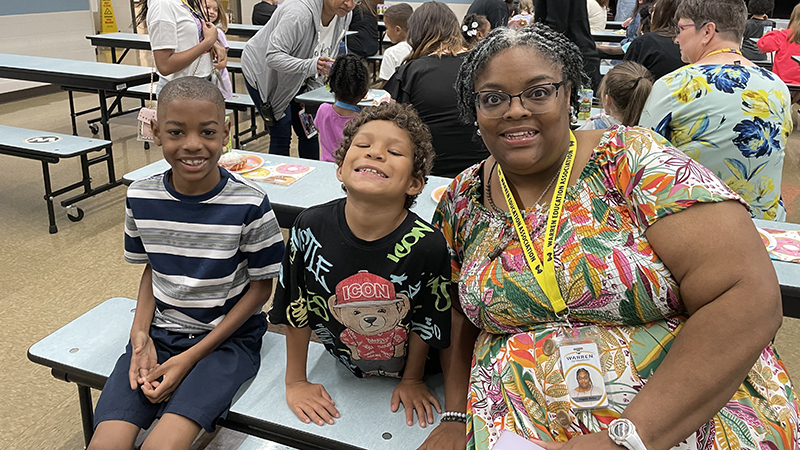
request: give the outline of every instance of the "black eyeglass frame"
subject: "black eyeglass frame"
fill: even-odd
[[[482,111],[480,106],[479,97],[482,94],[488,94],[492,93],[497,94],[504,94],[508,96],[507,109],[497,117],[490,117],[482,113],[486,118],[499,118],[506,114],[511,109],[511,103],[514,98],[519,98],[522,105],[526,110],[532,114],[543,114],[551,110],[534,112],[527,107],[522,95],[533,89],[540,88],[547,86],[554,86],[555,88],[554,94],[557,99],[559,89],[567,83],[567,80],[563,80],[559,82],[537,84],[529,87],[514,96],[502,90],[486,90],[473,92],[473,98],[477,111]]]

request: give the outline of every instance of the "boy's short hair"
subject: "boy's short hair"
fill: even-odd
[[[174,79],[168,82],[162,89],[158,95],[159,112],[166,110],[166,106],[175,101],[182,99],[191,99],[208,101],[214,104],[223,117],[225,114],[225,100],[217,86],[205,79],[191,76]]]
[[[774,8],[774,0],[750,0],[748,6],[749,11],[751,15],[765,15],[771,16]]]
[[[352,142],[360,127],[368,122],[376,120],[390,121],[400,128],[406,131],[413,146],[413,160],[412,176],[422,180],[427,184],[427,177],[432,170],[435,154],[431,141],[432,137],[429,129],[418,115],[413,106],[391,102],[386,102],[378,105],[363,108],[360,114],[356,116],[347,123],[343,131],[343,139],[339,147],[333,155],[337,166],[341,166]],[[409,209],[414,204],[418,195],[406,197],[404,208]]]
[[[393,26],[399,26],[404,30],[408,29],[407,21],[413,12],[413,8],[407,3],[400,3],[390,6],[384,13],[384,22],[389,23]]]

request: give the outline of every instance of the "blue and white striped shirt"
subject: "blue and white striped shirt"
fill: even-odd
[[[210,331],[218,324],[248,290],[250,280],[263,280],[277,277],[284,251],[282,234],[266,194],[255,184],[220,168],[221,179],[217,186],[206,194],[189,196],[177,192],[168,182],[170,170],[134,182],[128,189],[126,203],[125,242],[125,260],[132,263],[150,263],[153,271],[153,287],[156,309],[153,325],[184,333],[198,333]]]

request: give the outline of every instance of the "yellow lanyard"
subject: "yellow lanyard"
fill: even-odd
[[[553,309],[556,315],[567,308],[557,283],[554,266],[554,245],[567,187],[574,163],[577,146],[574,134],[570,130],[570,146],[560,169],[554,193],[550,205],[545,232],[545,241],[543,247],[543,263],[538,258],[528,229],[523,216],[518,207],[500,166],[497,168],[499,181],[525,256],[533,275],[552,304]]]
[[[742,52],[736,49],[732,48],[724,48],[712,52],[706,55],[705,56],[704,58],[717,54],[724,53],[734,53],[739,55],[743,55]]]

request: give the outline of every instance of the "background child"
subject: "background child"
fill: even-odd
[[[342,132],[347,122],[362,110],[356,105],[365,97],[369,90],[369,74],[360,57],[354,54],[343,54],[338,56],[331,67],[328,79],[331,91],[334,95],[336,101],[333,105],[326,103],[322,104],[319,108],[314,122],[320,134],[321,160],[333,162],[334,158],[333,154],[338,147],[343,137]]]
[[[385,82],[394,74],[396,68],[402,63],[405,58],[411,51],[411,47],[406,41],[408,25],[407,27],[408,18],[413,14],[413,9],[408,3],[399,3],[388,8],[384,13],[384,21],[386,28],[386,34],[394,45],[388,48],[384,53],[379,72],[379,78]]]
[[[227,70],[227,51],[229,48],[225,35],[228,25],[227,15],[224,11],[220,12],[218,0],[206,0],[207,10],[209,21],[217,26],[218,36],[218,40],[213,47],[216,58],[212,61],[215,69],[212,80],[215,82],[226,100],[231,99],[233,94],[232,86],[230,76]]]
[[[583,130],[605,129],[613,125],[638,126],[641,113],[652,89],[654,81],[653,76],[650,71],[640,64],[630,61],[625,61],[611,68],[603,79],[599,88],[599,93],[605,112],[591,118],[578,129]]]
[[[485,16],[476,14],[468,14],[463,18],[461,29],[464,40],[468,49],[473,48],[478,41],[488,34],[491,30],[491,25]]]
[[[766,61],[767,57],[764,53],[760,51],[756,43],[753,39],[758,39],[768,32],[775,28],[775,23],[767,17],[771,15],[774,8],[774,0],[750,0],[748,4],[748,10],[751,16],[746,22],[741,49],[743,55],[748,59],[752,61]]]
[[[793,9],[787,29],[774,30],[764,35],[758,42],[759,49],[763,52],[776,52],[774,57],[773,68],[773,72],[777,75],[787,84],[800,84],[800,65],[791,58],[794,55],[800,55],[800,2]],[[793,103],[800,101],[800,95],[796,92],[791,95]]]
[[[224,121],[224,98],[211,82],[190,76],[169,82],[160,93],[157,119],[153,124],[155,140],[172,169],[134,182],[127,190],[124,257],[129,263],[146,264],[141,280],[136,310],[126,351],[118,360],[100,396],[95,413],[95,431],[89,449],[131,449],[139,430],[148,428],[156,418],[161,418],[146,439],[144,448],[188,449],[201,428],[213,433],[217,419],[226,413],[239,386],[258,372],[262,337],[268,326],[262,308],[270,295],[284,249],[283,238],[266,194],[255,185],[217,166],[231,124]]]
[[[324,386],[307,381],[306,354],[311,330],[315,332],[330,353],[358,377],[376,375],[403,377],[392,395],[391,408],[395,412],[403,402],[408,425],[412,425],[415,410],[422,428],[432,421],[431,405],[441,412],[440,404],[422,382],[429,345],[440,349],[449,346],[450,324],[450,268],[448,251],[442,234],[408,209],[422,190],[432,166],[433,152],[430,133],[412,107],[396,103],[383,103],[375,107],[367,107],[344,127],[344,140],[336,152],[337,175],[348,197],[307,209],[298,216],[293,226],[269,320],[287,325],[286,395],[288,405],[303,422],[330,423],[340,415]]]

